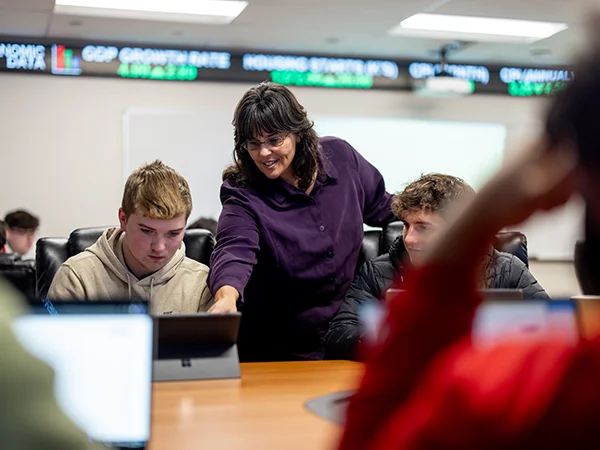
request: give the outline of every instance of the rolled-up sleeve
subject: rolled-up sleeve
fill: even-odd
[[[243,301],[243,292],[256,262],[259,248],[259,232],[255,214],[251,207],[250,201],[239,191],[224,184],[221,189],[221,197],[223,208],[218,222],[217,233],[217,244],[211,256],[208,280],[209,289],[213,295],[222,287],[228,285],[237,289],[240,294],[240,300]]]

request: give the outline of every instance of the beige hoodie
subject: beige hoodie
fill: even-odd
[[[207,286],[208,267],[185,256],[185,247],[183,242],[173,257],[162,269],[140,280],[130,272],[125,263],[122,248],[123,232],[116,227],[105,231],[94,245],[63,263],[55,275],[48,294],[49,300],[111,300],[140,299],[149,301],[151,313],[155,315],[168,314],[187,314],[207,311],[211,296]]]

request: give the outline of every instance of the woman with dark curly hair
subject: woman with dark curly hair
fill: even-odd
[[[373,226],[384,226],[395,220],[390,207],[391,195],[386,192],[382,175],[345,141],[333,137],[319,138],[303,107],[286,87],[272,83],[262,83],[246,92],[236,108],[233,123],[235,130],[234,163],[224,171],[221,192],[222,212],[218,223],[216,248],[212,254],[209,287],[216,300],[210,312],[244,311],[238,344],[241,360],[248,361],[322,359],[324,351],[324,339],[330,322],[353,279],[363,238],[363,223]]]

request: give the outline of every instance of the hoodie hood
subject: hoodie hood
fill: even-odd
[[[175,276],[177,269],[181,264],[185,257],[185,247],[183,241],[175,254],[167,264],[158,271],[141,279],[139,279],[130,271],[125,262],[123,251],[123,240],[125,233],[118,228],[110,228],[104,232],[99,240],[85,251],[91,253],[100,259],[110,274],[128,285],[130,299],[132,291],[146,291],[147,297],[151,300],[153,287],[161,285],[166,283]]]

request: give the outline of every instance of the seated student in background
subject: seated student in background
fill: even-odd
[[[39,226],[39,219],[35,216],[24,210],[18,210],[10,212],[6,215],[4,221],[6,225],[7,253],[15,253],[19,255],[24,259],[35,259],[35,234]]]
[[[361,386],[349,404],[341,450],[432,449],[540,449],[551,448],[596,449],[599,441],[600,395],[600,335],[587,335],[575,345],[557,339],[513,341],[487,348],[473,345],[470,336],[473,315],[481,300],[476,291],[479,267],[486,254],[489,241],[502,227],[523,222],[536,211],[551,209],[565,203],[577,187],[585,200],[590,218],[590,229],[600,234],[600,140],[597,130],[600,114],[600,22],[596,19],[593,53],[572,69],[578,74],[555,99],[547,125],[547,136],[517,164],[502,171],[483,189],[470,207],[435,246],[422,267],[406,276],[406,292],[391,300],[379,342],[370,352]]]
[[[209,269],[204,265],[185,256],[185,247],[183,240],[186,222],[192,209],[192,199],[187,181],[173,169],[158,161],[140,167],[130,175],[125,186],[121,207],[118,212],[120,228],[112,228],[104,232],[95,244],[81,253],[68,259],[58,271],[50,287],[48,298],[52,300],[72,299],[81,300],[126,299],[133,298],[149,300],[152,314],[196,313],[206,310],[210,297],[206,282]]]
[[[385,295],[385,291],[391,287],[402,288],[404,280],[403,274],[408,266],[421,266],[423,257],[438,237],[443,236],[449,225],[449,209],[458,202],[470,201],[475,195],[474,190],[461,179],[453,176],[433,173],[425,175],[408,185],[402,192],[395,195],[392,201],[392,211],[404,224],[403,235],[397,238],[390,248],[389,253],[375,258],[362,266],[351,286],[340,308],[331,323],[326,342],[326,357],[330,359],[353,359],[357,357],[356,350],[364,334],[360,321],[361,310],[367,304],[380,301]],[[482,289],[522,289],[526,298],[548,298],[546,293],[521,260],[511,254],[499,252],[489,247],[482,266],[482,275],[478,282],[478,287]]]
[[[0,281],[0,345],[2,349],[0,355],[0,397],[0,440],[3,450],[108,450],[104,445],[90,443],[86,435],[73,424],[59,407],[54,396],[54,388],[53,371],[46,364],[35,358],[19,344],[12,330],[12,320],[21,314],[24,307],[16,291],[4,281]]]

